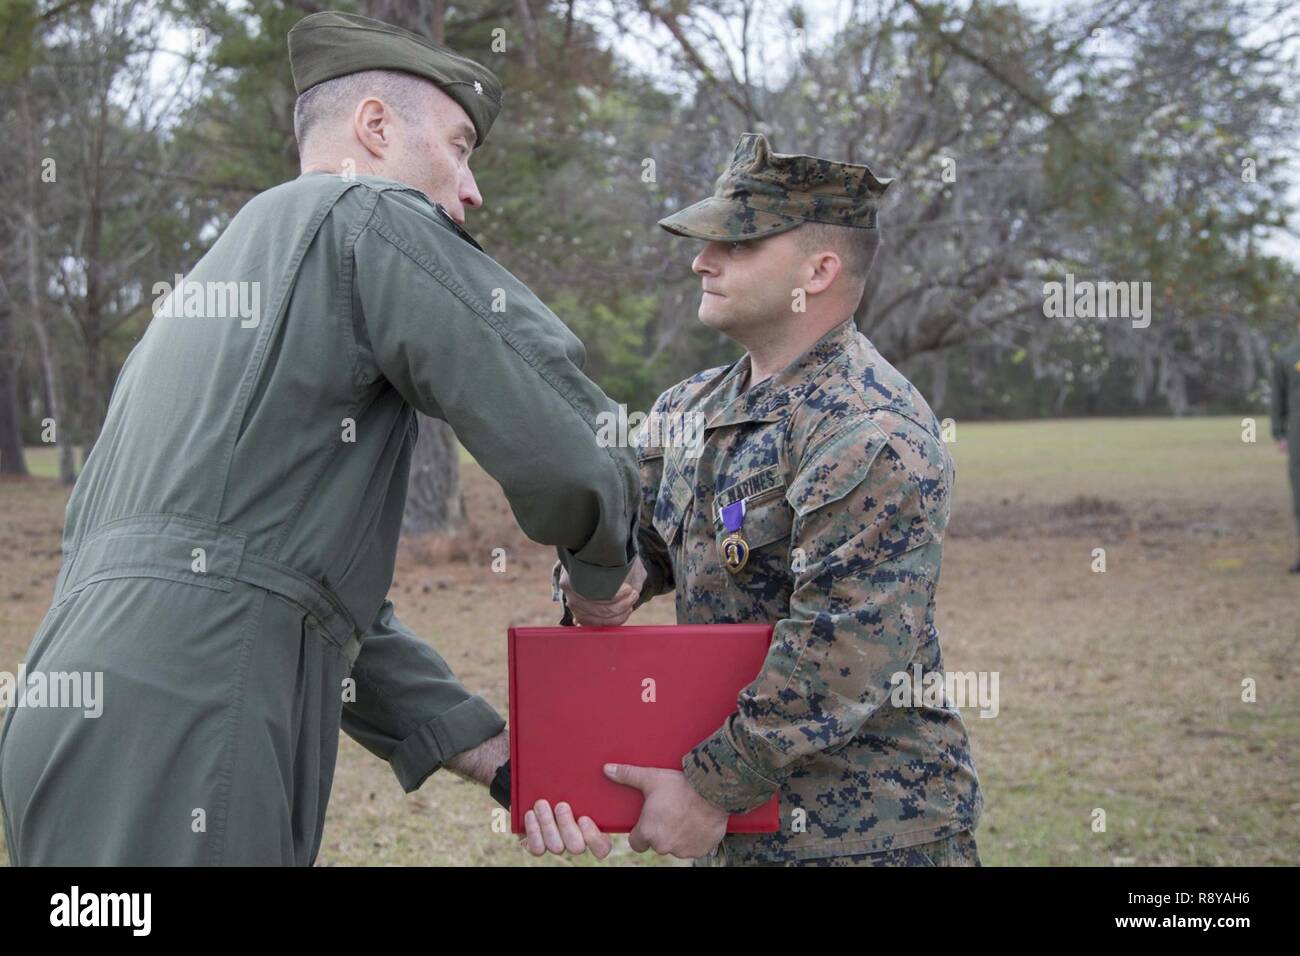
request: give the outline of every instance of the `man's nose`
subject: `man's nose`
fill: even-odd
[[[461,177],[458,197],[464,205],[474,208],[482,207],[483,201],[472,172],[467,167]]]
[[[692,263],[692,271],[702,276],[709,275],[717,275],[717,269],[714,263],[713,254],[713,243],[710,242],[705,245],[697,255]]]

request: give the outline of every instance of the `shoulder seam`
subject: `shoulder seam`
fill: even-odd
[[[503,327],[473,295],[451,277],[428,261],[416,250],[411,249],[406,241],[388,228],[386,223],[374,220],[373,216],[362,231],[370,230],[390,244],[441,286],[467,306],[479,320],[492,328],[504,342],[515,351],[543,382],[564,400],[574,414],[595,433],[595,424],[587,421],[578,411],[580,403],[576,397],[558,383],[539,366],[533,354],[522,346],[507,328]],[[604,448],[606,456],[617,468],[618,464],[612,448]],[[626,509],[627,501],[620,500],[620,506]],[[620,499],[624,496],[620,488]]]

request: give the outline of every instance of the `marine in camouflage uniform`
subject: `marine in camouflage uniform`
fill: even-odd
[[[973,834],[984,804],[963,720],[953,705],[895,707],[890,700],[896,672],[944,669],[934,610],[954,470],[934,414],[918,391],[861,335],[850,317],[777,375],[750,387],[750,357],[693,376],[661,394],[648,421],[675,422],[703,415],[704,440],[695,447],[662,439],[671,429],[643,427],[638,449],[643,494],[638,546],[648,574],[641,601],[674,590],[679,624],[774,622],[775,636],[761,672],[739,695],[736,713],[683,759],[684,774],[708,801],[733,813],[749,811],[779,793],[782,825],[774,834],[729,834],[705,864],[979,864]],[[874,226],[879,196],[887,185],[864,167],[771,152],[762,136],[745,134],[713,197],[660,222],[675,234],[724,241],[772,234],[811,221]],[[727,570],[728,519],[741,500],[747,558],[739,570]]]
[[[1300,338],[1284,348],[1275,357],[1272,383],[1271,412],[1272,437],[1278,441],[1286,440],[1289,460],[1289,473],[1297,531],[1300,535]],[[1295,564],[1289,570],[1300,575],[1300,547]]]

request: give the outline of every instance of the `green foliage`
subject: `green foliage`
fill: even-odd
[[[551,301],[552,308],[580,338],[587,349],[588,361],[585,370],[615,401],[627,404],[631,410],[647,411],[662,389],[666,376],[671,375],[666,356],[646,360],[651,350],[650,332],[657,309],[654,295],[625,294],[616,296],[611,302],[584,301],[577,292],[561,291]]]
[[[445,43],[495,69],[506,87],[504,107],[487,143],[471,160],[485,205],[469,212],[467,227],[493,256],[521,279],[585,340],[589,372],[615,399],[645,408],[662,389],[700,369],[732,362],[742,349],[696,321],[700,281],[689,269],[698,244],[662,233],[656,220],[709,194],[740,131],[766,130],[777,149],[862,160],[899,179],[887,198],[885,243],[859,323],[888,358],[903,365],[955,417],[1215,410],[1263,400],[1260,371],[1271,340],[1293,335],[1298,272],[1265,248],[1264,236],[1291,221],[1289,152],[1296,126],[1294,57],[1254,41],[1241,2],[1101,5],[1077,0],[1047,20],[1014,3],[859,4],[832,31],[793,1],[771,11],[776,39],[749,32],[748,71],[715,23],[738,25],[742,6],[727,0],[636,8],[530,4],[532,30],[523,30],[517,5],[495,0],[446,4]],[[102,361],[114,370],[147,322],[148,282],[186,271],[251,195],[298,175],[286,37],[291,25],[318,5],[287,0],[166,0],[157,6],[169,46],[189,34],[183,57],[204,69],[196,105],[156,129],[133,129],[130,114],[112,116],[113,141],[133,151],[131,175],[113,181],[100,235],[101,250],[146,243],[152,251],[128,270],[112,269]],[[108,0],[60,3],[13,0],[0,5],[0,84],[27,76],[41,123],[39,151],[59,154],[61,176],[74,176],[87,136],[66,95],[79,85],[42,65],[67,32],[49,28],[110,7]],[[1150,281],[1156,309],[1151,329],[1046,319],[1040,309],[1043,282],[1068,272],[1078,279]],[[78,258],[78,203],[46,221],[46,273]],[[667,40],[673,68],[648,70],[614,52],[613,37],[651,50],[651,25],[667,16],[680,32]],[[86,399],[85,355],[73,322],[53,328],[74,407]],[[427,29],[431,7],[348,0],[331,6],[399,18],[406,27]],[[1104,56],[1082,31],[1099,16],[1111,48]],[[40,382],[32,344],[22,341],[23,368]],[[954,159],[960,175],[950,183],[936,175],[943,157]],[[789,34],[797,28],[820,39],[800,49]],[[142,199],[166,189],[141,223]],[[23,288],[16,258],[5,281]]]
[[[40,18],[36,0],[5,0],[0,6],[0,38],[0,86],[14,83],[23,78],[42,55],[42,50],[35,37]]]

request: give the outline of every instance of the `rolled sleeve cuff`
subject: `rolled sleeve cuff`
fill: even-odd
[[[417,790],[430,775],[449,759],[490,739],[505,729],[506,722],[484,698],[471,696],[421,726],[398,745],[388,760],[405,792],[409,793]]]
[[[612,567],[590,564],[578,558],[571,552],[561,547],[557,549],[561,561],[568,572],[572,588],[580,595],[591,600],[606,600],[614,596],[628,576],[632,566],[631,558],[622,566]]]
[[[710,803],[733,814],[744,813],[763,805],[779,790],[780,784],[757,771],[742,757],[731,736],[730,719],[716,732],[683,757],[683,772],[694,789]]]

